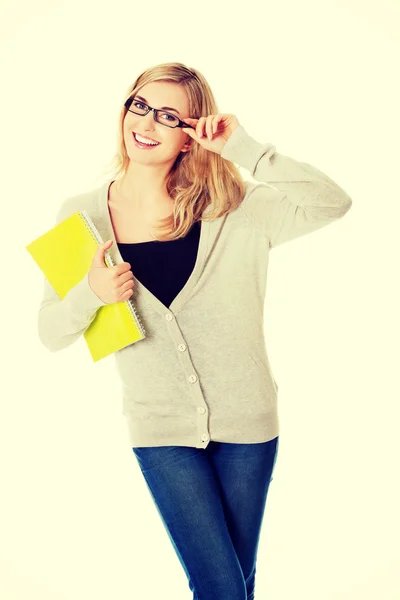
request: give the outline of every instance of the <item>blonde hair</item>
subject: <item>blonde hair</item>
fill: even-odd
[[[237,167],[230,161],[223,158],[218,154],[206,150],[193,140],[191,149],[178,155],[175,162],[168,175],[166,182],[167,193],[174,201],[173,214],[158,221],[157,232],[154,237],[160,241],[179,239],[187,235],[196,220],[211,221],[233,211],[241,202],[245,193],[245,183]],[[189,115],[195,119],[212,114],[218,114],[218,108],[213,94],[208,83],[199,71],[176,62],[170,62],[156,65],[144,71],[129,88],[124,101],[137,94],[140,88],[149,83],[157,81],[164,81],[179,84],[185,88],[189,102]],[[117,151],[110,163],[110,167],[102,172],[111,174],[111,179],[120,179],[126,171],[130,160],[125,147],[123,132],[123,123],[127,110],[123,103],[118,123]],[[208,205],[212,205],[207,214],[201,217],[204,210]]]

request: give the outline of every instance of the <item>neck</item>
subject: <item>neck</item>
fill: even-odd
[[[119,202],[128,206],[133,209],[140,210],[142,214],[156,214],[172,206],[173,202],[166,189],[165,182],[172,164],[158,165],[156,169],[154,165],[146,165],[135,163],[131,161],[126,172],[121,179],[115,181],[114,186]]]
[[[121,190],[120,186],[123,181],[121,180],[114,181],[112,185],[116,193],[114,199],[117,207],[120,206],[120,209],[131,211],[131,210],[135,213],[140,213],[145,218],[163,218],[170,215],[173,211],[173,200],[169,197],[156,197],[145,193],[133,201],[131,197],[127,197]]]

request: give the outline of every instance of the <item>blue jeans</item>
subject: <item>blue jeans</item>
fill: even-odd
[[[251,444],[224,443],[211,441],[205,449],[183,446],[139,447],[132,448],[164,526],[188,579],[194,600],[254,600],[257,551],[267,495],[278,452],[279,436],[267,442]]]

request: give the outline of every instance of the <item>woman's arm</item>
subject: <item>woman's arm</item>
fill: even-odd
[[[325,174],[315,167],[305,162],[301,162],[277,152],[275,146],[270,143],[262,144],[250,136],[240,124],[234,131],[223,148],[221,156],[248,169],[254,179],[262,183],[249,185],[249,192],[244,201],[257,226],[263,229],[270,242],[270,247],[274,247],[282,243],[321,228],[342,217],[347,213],[352,204],[351,198],[341,187]]]
[[[60,350],[72,344],[81,336],[93,321],[99,308],[105,304],[92,290],[88,282],[88,272],[84,277],[61,299],[46,278],[44,278],[44,294],[39,308],[37,325],[40,340],[47,349],[53,352]],[[56,225],[75,212],[76,208],[68,207],[68,202],[64,201],[58,212],[56,219]]]

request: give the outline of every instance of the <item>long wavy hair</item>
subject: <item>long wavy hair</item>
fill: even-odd
[[[245,193],[245,183],[237,167],[230,161],[223,158],[218,154],[208,151],[193,140],[189,152],[181,152],[177,157],[167,177],[166,188],[169,195],[174,201],[172,215],[159,220],[155,230],[155,240],[162,241],[178,239],[186,236],[196,220],[211,221],[233,211],[241,202]],[[128,89],[123,102],[118,122],[117,150],[108,167],[102,172],[110,174],[109,179],[118,180],[125,174],[130,160],[125,147],[123,132],[123,123],[127,110],[124,105],[125,101],[136,95],[143,86],[151,82],[162,81],[177,83],[185,88],[189,102],[189,115],[195,119],[219,112],[214,96],[208,83],[202,74],[197,70],[176,62],[157,64],[141,73]],[[202,217],[203,210],[210,204],[209,212]]]

